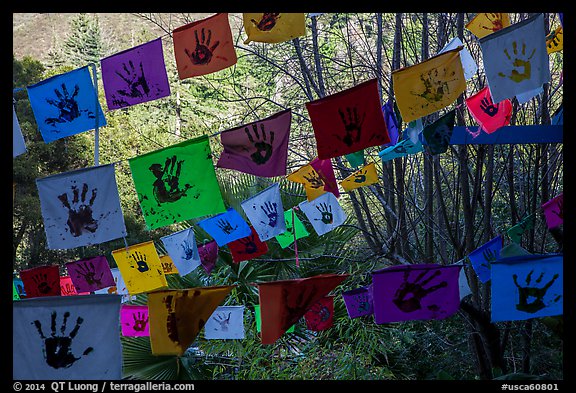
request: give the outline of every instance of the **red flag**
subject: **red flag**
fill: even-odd
[[[322,274],[316,276],[298,279],[276,281],[258,284],[262,327],[261,336],[262,344],[273,344],[282,334],[302,317],[310,308],[314,304],[324,297],[350,275],[346,274]]]
[[[495,104],[492,99],[489,88],[486,86],[476,94],[467,98],[466,100],[466,104],[472,116],[485,132],[489,133],[489,134],[510,123],[512,108],[511,100],[507,99]]]
[[[337,198],[341,195],[338,188],[338,183],[335,176],[331,160],[329,159],[324,160],[316,158],[310,162],[310,164],[318,174],[324,183],[324,191],[333,193]]]
[[[61,296],[60,278],[59,271],[59,266],[55,265],[46,265],[24,270],[20,272],[20,277],[23,283],[27,298],[50,296]]]
[[[334,309],[333,296],[328,296],[321,299],[316,303],[308,310],[304,316],[306,321],[307,329],[313,331],[321,331],[329,329],[333,324],[334,313]]]
[[[390,142],[389,136],[380,101],[377,80],[371,79],[354,87],[306,104],[307,109],[312,123],[317,144],[318,156],[321,160],[353,153],[372,146],[379,146]]]
[[[268,252],[268,246],[266,242],[262,242],[254,228],[250,226],[252,232],[250,236],[236,240],[228,244],[234,262],[238,263],[245,260],[251,260]]]

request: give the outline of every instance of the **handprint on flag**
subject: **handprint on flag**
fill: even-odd
[[[71,187],[73,195],[71,204],[66,193],[59,195],[58,198],[68,210],[68,217],[67,224],[70,230],[70,233],[75,237],[81,236],[85,230],[92,233],[96,231],[98,227],[98,222],[92,217],[92,207],[97,195],[97,188],[92,189],[91,197],[86,205],[86,198],[88,191],[88,185],[84,182],[81,195],[80,196],[78,186],[73,186]]]
[[[139,98],[144,96],[144,95],[148,96],[150,92],[150,87],[149,89],[148,83],[145,77],[142,62],[140,62],[139,67],[139,71],[138,73],[135,67],[131,59],[128,63],[130,67],[129,69],[124,62],[121,67],[124,69],[126,76],[117,71],[114,72],[125,82],[127,86],[127,90],[117,90],[117,93],[124,96],[135,98]]]
[[[149,168],[156,178],[153,184],[153,194],[159,206],[163,203],[170,202],[174,202],[187,195],[186,193],[188,189],[193,187],[189,184],[185,184],[184,188],[180,188],[179,181],[183,160],[177,161],[177,156],[167,157],[164,166],[157,163],[152,164]]]
[[[412,312],[421,309],[421,300],[429,294],[441,288],[447,287],[447,282],[443,281],[435,285],[425,288],[423,287],[442,273],[440,270],[435,270],[428,278],[424,279],[425,275],[429,272],[425,270],[418,275],[414,281],[409,281],[410,271],[407,269],[404,273],[404,281],[396,291],[393,302],[402,312]],[[431,309],[435,306],[431,305],[427,307]]]
[[[531,270],[528,274],[525,280],[525,286],[518,285],[518,275],[514,274],[512,276],[514,283],[518,289],[519,301],[516,305],[517,310],[531,313],[535,313],[549,305],[545,304],[543,300],[548,290],[559,277],[559,274],[554,274],[551,280],[542,287],[535,286],[542,282],[544,276],[544,272],[541,273],[539,277],[532,282],[532,275],[535,270]],[[561,299],[562,295],[557,295],[551,302],[552,303],[558,302]]]
[[[56,123],[63,123],[70,122],[80,117],[82,112],[87,112],[87,117],[94,119],[95,117],[94,113],[87,110],[80,110],[76,98],[79,92],[79,86],[75,85],[74,92],[70,95],[66,86],[63,82],[61,85],[62,91],[61,93],[58,89],[54,89],[57,99],[57,100],[45,98],[47,103],[58,108],[59,114],[57,118],[47,118],[44,120],[46,124],[53,125]]]
[[[198,30],[195,30],[194,32],[196,43],[195,49],[191,53],[186,47],[185,52],[191,62],[196,65],[202,65],[210,63],[212,59],[214,51],[220,43],[220,41],[217,41],[210,47],[212,32],[209,28],[207,31],[207,38],[204,27],[201,30],[201,41],[198,35]]]
[[[268,31],[272,30],[275,26],[277,21],[280,17],[280,13],[263,13],[262,17],[260,21],[257,21],[253,19],[251,19],[251,21],[259,30],[264,31]]]
[[[502,77],[506,77],[514,82],[519,83],[531,77],[531,65],[530,61],[536,51],[536,48],[533,49],[530,55],[526,58],[526,44],[522,42],[521,54],[518,53],[518,43],[515,41],[512,42],[513,54],[514,58],[513,60],[507,48],[504,49],[504,52],[507,58],[511,61],[514,68],[522,68],[522,73],[515,69],[511,71],[510,75],[506,75],[500,71],[498,75]]]

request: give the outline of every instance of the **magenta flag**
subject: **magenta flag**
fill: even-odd
[[[132,337],[149,336],[149,314],[147,305],[121,305],[120,320],[122,332],[122,335],[126,337]]]
[[[316,158],[309,163],[316,172],[317,172],[324,182],[324,190],[332,193],[338,198],[340,195],[338,187],[338,183],[335,177],[332,164],[331,159],[322,159]]]
[[[545,203],[541,206],[543,210],[546,222],[549,229],[555,228],[563,224],[563,193],[560,193],[559,195]]]
[[[287,109],[262,120],[221,132],[221,142],[224,149],[216,165],[217,167],[231,169],[261,177],[267,177],[286,176],[287,157],[291,120],[291,110]]]
[[[197,246],[200,259],[202,266],[207,274],[210,275],[217,262],[219,248],[215,240]]]
[[[377,324],[413,320],[443,319],[449,317],[458,311],[460,302],[458,281],[461,265],[442,266],[437,264],[416,264],[410,265],[394,266],[372,272],[374,317]]]
[[[116,285],[110,268],[107,260],[105,256],[101,255],[99,256],[85,258],[72,262],[66,263],[66,267],[71,280],[74,285],[79,292],[90,292]]]
[[[112,55],[101,60],[102,80],[106,97],[108,109],[113,110],[154,100],[170,95],[170,88],[165,65],[161,37],[152,41]]]
[[[70,277],[68,276],[61,276],[60,279],[61,296],[69,296],[84,295],[88,295],[91,293],[89,292],[84,292],[78,293]]]

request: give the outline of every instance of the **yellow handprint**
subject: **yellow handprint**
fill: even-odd
[[[514,67],[518,68],[523,67],[523,73],[520,73],[514,68],[509,76],[504,75],[504,73],[500,72],[497,74],[502,77],[507,77],[513,81],[517,83],[524,81],[522,80],[530,79],[531,75],[531,65],[530,60],[533,56],[536,50],[536,48],[533,49],[531,54],[527,59],[523,59],[518,57],[518,45],[516,41],[513,41],[512,45],[513,49],[513,54],[515,57],[512,63]],[[522,47],[521,54],[524,58],[526,54],[526,44],[522,42]],[[508,53],[508,49],[504,49],[504,53],[505,53],[508,59],[512,61],[510,54]]]

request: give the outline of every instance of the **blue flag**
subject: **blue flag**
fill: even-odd
[[[490,280],[491,275],[490,272],[491,264],[498,259],[502,248],[502,240],[501,236],[498,236],[479,247],[468,255],[473,268],[481,282],[485,283]]]
[[[248,224],[234,208],[228,208],[226,212],[217,215],[198,222],[198,225],[208,233],[216,242],[218,246],[222,246],[236,240],[250,236],[252,232]]]

